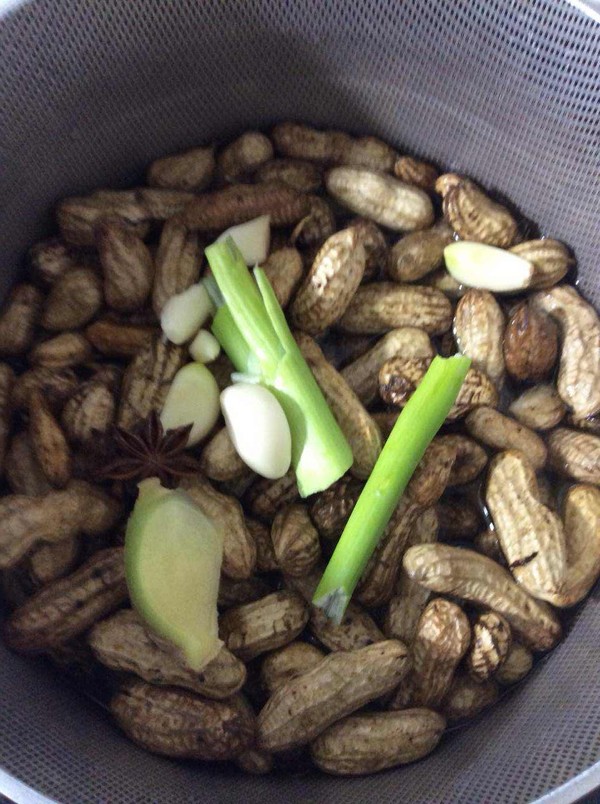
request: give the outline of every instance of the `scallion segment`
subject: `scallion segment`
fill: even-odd
[[[313,597],[313,603],[320,608],[336,623],[340,623],[356,586],[387,525],[398,502],[427,447],[438,431],[455,401],[470,365],[470,359],[459,354],[446,359],[437,356],[432,362],[426,374],[401,413],[385,445],[347,523]]]
[[[292,461],[300,494],[305,497],[329,487],[349,469],[353,461],[352,452],[294,339],[267,277],[261,269],[255,268],[255,282],[233,240],[229,240],[208,246],[205,253],[224,303],[218,310],[211,329],[239,373],[255,377],[274,393],[283,408],[289,423],[292,436]]]

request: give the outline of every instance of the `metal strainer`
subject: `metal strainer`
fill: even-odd
[[[599,304],[598,246],[600,207],[600,22],[581,6],[552,0],[411,0],[285,0],[37,0],[5,13],[0,23],[0,247],[3,290],[15,279],[26,248],[48,228],[50,207],[57,198],[104,185],[124,186],[138,179],[145,164],[159,155],[288,118],[379,135],[405,151],[414,152],[469,175],[516,201],[542,231],[574,246],[578,258],[580,289]],[[68,804],[155,802],[345,802],[450,801],[459,802],[572,801],[600,784],[600,593],[596,591],[576,616],[566,639],[525,683],[474,724],[449,735],[435,754],[418,764],[370,778],[343,780],[318,776],[247,778],[229,769],[180,764],[149,755],[128,743],[94,704],[73,691],[46,667],[13,656],[0,645],[0,766],[0,789],[20,802],[39,800],[16,779],[49,797]]]

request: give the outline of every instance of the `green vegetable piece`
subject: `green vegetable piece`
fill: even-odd
[[[305,497],[329,487],[349,469],[353,461],[352,451],[319,388],[295,341],[271,286],[263,270],[256,268],[254,281],[233,241],[229,240],[209,246],[205,252],[223,301],[213,321],[212,331],[238,372],[255,378],[274,393],[284,410],[292,436],[292,461],[300,494]]]
[[[426,374],[399,416],[347,523],[313,597],[313,603],[320,608],[336,623],[340,623],[355,588],[389,521],[398,502],[427,447],[443,423],[457,396],[472,361],[467,357],[456,355],[446,359],[437,356],[432,362]]]
[[[184,491],[164,489],[156,477],[139,483],[139,495],[127,525],[125,544],[126,579],[132,604],[151,630],[179,648],[191,669],[198,671],[216,656],[223,643],[218,639],[217,602],[222,554],[222,536],[213,523]]]

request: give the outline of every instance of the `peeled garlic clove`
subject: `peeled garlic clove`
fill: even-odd
[[[211,431],[219,416],[219,390],[215,379],[210,371],[202,363],[190,363],[179,370],[174,377],[165,401],[161,415],[161,421],[165,430],[177,428],[192,423],[193,425],[188,441],[188,447],[196,444]]]
[[[241,253],[247,266],[253,266],[264,262],[268,256],[270,239],[270,215],[263,215],[248,222],[231,227],[225,231],[218,237],[216,243],[231,237],[234,241]]]
[[[209,363],[216,359],[220,352],[220,345],[217,339],[208,330],[200,329],[189,346],[189,351],[193,360],[200,363]]]
[[[466,241],[458,241],[447,246],[444,250],[444,257],[447,269],[453,278],[460,283],[468,286],[500,293],[509,293],[519,291],[531,286],[534,270],[533,265],[527,260],[503,249],[481,243]]]
[[[228,431],[236,451],[245,463],[258,474],[269,479],[277,479],[286,475],[291,463],[291,435],[289,425],[281,405],[272,393],[260,385],[247,383],[238,383],[225,389],[221,394],[221,406]]]
[[[205,287],[202,283],[198,283],[171,297],[165,304],[162,310],[160,319],[162,331],[170,342],[180,345],[191,339],[214,311],[214,307]]]

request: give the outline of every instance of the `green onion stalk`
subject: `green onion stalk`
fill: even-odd
[[[305,497],[329,487],[349,469],[353,461],[352,451],[319,388],[295,341],[269,281],[262,269],[255,267],[253,279],[233,239],[229,238],[224,242],[213,243],[205,251],[218,292],[213,288],[211,294],[218,307],[211,330],[238,372],[262,384],[273,392],[282,406],[289,424],[292,438],[292,462],[301,496]]]
[[[313,603],[324,611],[336,623],[340,623],[353,593],[410,479],[428,446],[445,420],[456,399],[470,365],[470,359],[460,354],[446,359],[435,357],[423,379],[402,411],[353,510],[313,597]]]

